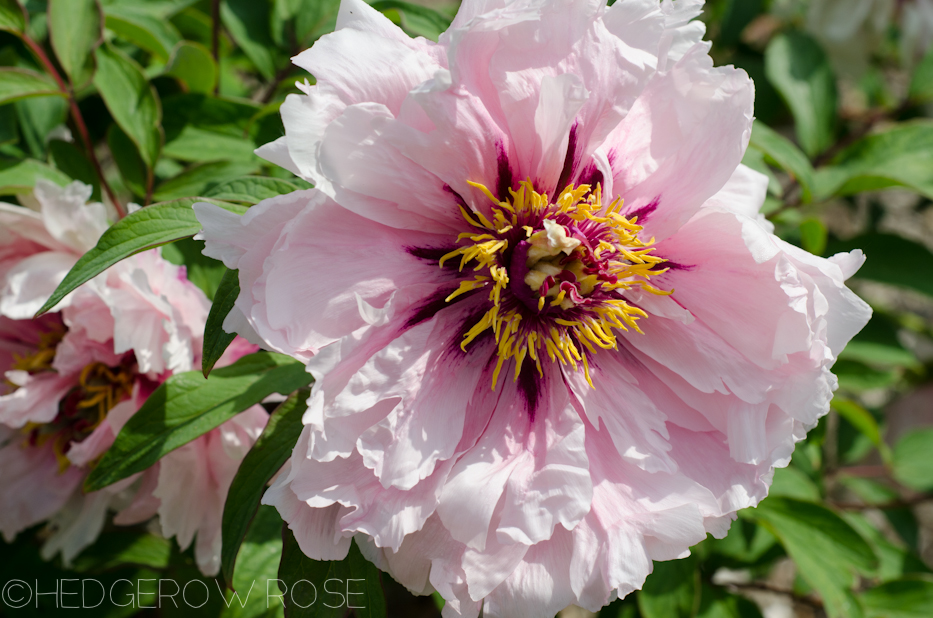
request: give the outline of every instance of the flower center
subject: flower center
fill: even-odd
[[[462,349],[490,328],[496,338],[498,359],[491,386],[494,390],[504,361],[514,358],[516,381],[527,356],[535,363],[540,375],[542,356],[576,369],[580,363],[591,386],[587,356],[599,349],[616,349],[615,329],[641,331],[636,320],[648,317],[644,311],[628,303],[621,294],[637,287],[655,294],[671,294],[648,284],[648,278],[665,272],[662,258],[652,255],[654,239],[644,242],[637,235],[643,228],[619,213],[622,203],[618,198],[606,207],[602,205],[601,186],[569,186],[553,201],[535,191],[528,180],[506,201],[497,200],[485,186],[471,182],[492,200],[492,221],[480,212],[461,211],[465,220],[477,230],[460,234],[457,242],[469,242],[441,258],[440,265],[459,256],[459,271],[470,265],[475,273],[472,279],[462,281],[458,289],[446,298],[448,302],[461,295],[488,288],[491,307],[463,338]]]

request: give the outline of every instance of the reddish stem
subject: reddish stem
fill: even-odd
[[[102,168],[94,150],[93,144],[72,90],[64,81],[41,46],[24,33],[20,36],[23,41],[37,57],[50,75],[54,78],[60,90],[68,99],[72,118],[84,144],[91,162],[100,181],[102,188],[106,193],[116,210],[119,218],[123,218],[126,214],[125,210],[116,197],[112,189],[106,181]]]

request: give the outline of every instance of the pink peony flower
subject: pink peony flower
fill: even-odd
[[[740,164],[752,126],[753,85],[742,70],[713,67],[698,16],[702,1],[619,0],[609,9],[600,0],[466,0],[440,43],[410,38],[361,0],[343,0],[337,30],[294,59],[318,79],[281,107],[287,135],[260,152],[318,186],[262,202],[241,217],[207,204],[196,205],[208,254],[239,270],[241,293],[224,327],[305,361],[315,380],[301,437],[286,468],[263,499],[278,508],[308,557],[341,559],[355,537],[368,558],[416,593],[441,592],[447,615],[547,616],[573,603],[594,610],[640,587],[655,561],[682,557],[709,533],[722,538],[739,509],[757,504],[767,493],[775,466],[786,466],[797,443],[826,411],[836,382],[830,370],[836,355],[869,318],[870,309],[843,285],[864,260],[860,251],[821,259],[779,240],[759,213],[768,181]]]
[[[106,208],[100,203],[86,204],[92,188],[76,182],[63,189],[40,181],[35,190],[37,211],[0,203],[0,372],[0,483],[0,531],[8,541],[25,528],[50,520],[54,533],[42,550],[47,559],[60,551],[66,563],[98,536],[110,509],[120,510],[114,521],[119,524],[140,523],[158,514],[165,536],[176,535],[180,546],[187,547],[197,532],[196,559],[204,573],[215,574],[219,568],[221,514],[226,492],[240,462],[264,426],[268,416],[257,406],[170,454],[138,479],[129,479],[99,492],[84,494],[80,489],[89,467],[109,448],[121,428],[159,384],[175,372],[191,370],[200,359],[201,339],[210,302],[185,276],[184,269],[168,263],[154,250],[131,257],[75,291],[62,303],[58,312],[31,319],[80,256],[94,245],[108,225]],[[239,339],[225,359],[227,363],[256,348]]]

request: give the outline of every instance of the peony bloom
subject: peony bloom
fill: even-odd
[[[682,557],[709,533],[723,537],[738,509],[757,504],[767,493],[774,467],[787,465],[796,442],[826,413],[836,381],[830,370],[836,355],[869,318],[870,309],[843,285],[864,259],[859,251],[824,260],[780,241],[759,213],[768,181],[740,164],[752,126],[753,85],[742,70],[713,67],[699,21],[701,1],[618,0],[611,8],[596,0],[467,0],[439,43],[410,38],[361,0],[343,0],[337,30],[294,59],[318,80],[282,105],[286,136],[260,152],[318,186],[261,202],[241,217],[207,204],[196,204],[208,254],[239,270],[241,293],[224,327],[302,360],[315,378],[303,433],[285,470],[263,498],[285,518],[305,554],[316,559],[342,558],[355,537],[366,557],[417,594],[438,591],[447,601],[445,616],[552,616],[570,603],[595,610],[641,586],[655,561]]]
[[[35,187],[36,211],[0,203],[0,370],[5,378],[0,385],[0,531],[8,541],[25,528],[50,519],[54,532],[42,551],[47,558],[61,551],[66,563],[98,536],[110,508],[122,511],[113,520],[119,524],[139,523],[158,514],[165,536],[177,535],[180,546],[187,547],[197,532],[196,558],[204,573],[215,574],[219,566],[221,513],[227,490],[239,464],[268,419],[261,407],[252,409],[168,455],[141,476],[86,495],[80,489],[89,468],[109,448],[122,426],[160,383],[175,372],[191,370],[199,360],[203,329],[209,307],[207,297],[186,279],[184,269],[166,262],[155,250],[133,256],[70,294],[55,313],[31,319],[79,257],[94,245],[108,225],[106,208],[100,203],[86,204],[92,188],[76,182],[63,189],[42,181]],[[240,339],[227,362],[255,348]]]

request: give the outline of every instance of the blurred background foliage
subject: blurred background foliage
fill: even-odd
[[[717,63],[739,65],[756,81],[756,122],[745,164],[770,176],[769,194],[763,211],[781,237],[821,256],[861,247],[870,258],[850,285],[874,307],[874,317],[834,365],[841,384],[829,413],[798,447],[789,467],[776,472],[770,497],[757,508],[741,512],[726,539],[701,542],[687,559],[656,564],[643,590],[602,610],[600,618],[789,618],[793,616],[929,618],[933,608],[933,257],[933,1],[924,0],[710,0],[704,14]],[[37,177],[64,184],[75,178],[94,186],[95,196],[123,211],[155,202],[202,195],[246,204],[309,185],[252,154],[255,148],[284,134],[277,108],[300,80],[315,80],[288,60],[334,28],[339,0],[0,0],[0,200],[26,204]],[[142,527],[109,529],[70,566],[42,561],[38,549],[47,531],[38,528],[1,547],[0,580],[96,577],[107,585],[120,579],[201,579],[190,555]],[[281,522],[273,509],[261,508],[238,555],[235,584],[259,586],[296,565],[283,560]],[[244,607],[227,592],[200,608],[139,609],[133,605],[67,611],[96,616],[279,616],[282,612],[254,595]],[[436,39],[456,13],[456,2],[376,0],[371,3],[412,35]],[[386,608],[372,607],[359,615],[438,616],[439,600],[412,596],[383,573]],[[194,240],[166,246],[165,257],[188,266],[189,277],[212,296],[224,267],[202,257]],[[54,613],[55,601],[47,596],[35,607],[0,610],[15,617]],[[306,609],[290,608],[289,616],[344,616],[319,604]],[[316,564],[309,573],[339,572],[340,565]],[[568,607],[564,618],[592,615]],[[296,551],[286,537],[285,557]]]

